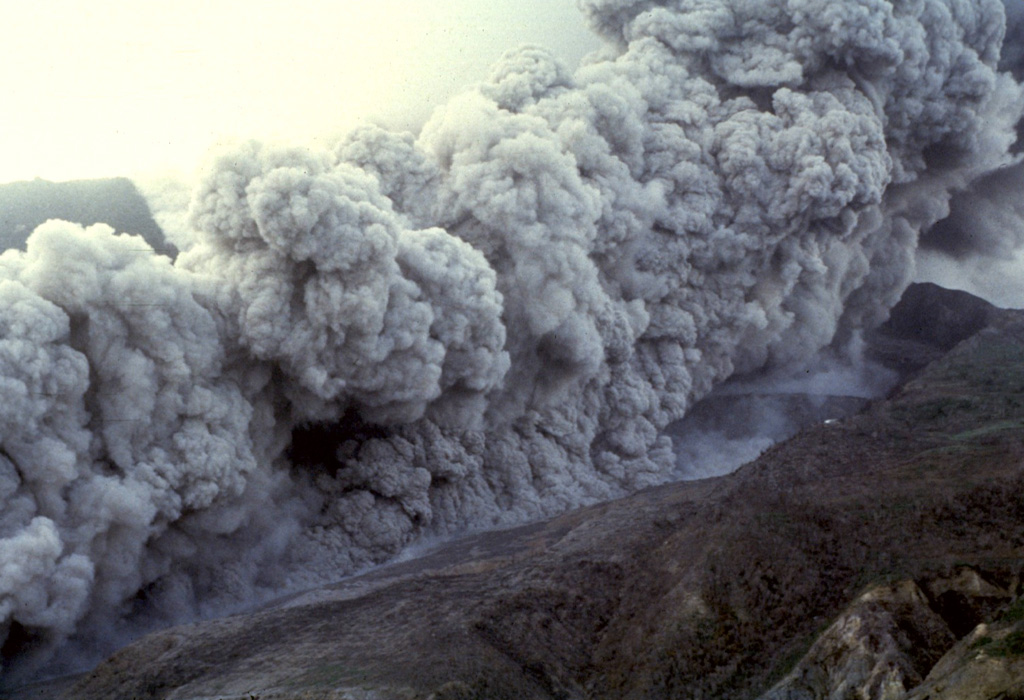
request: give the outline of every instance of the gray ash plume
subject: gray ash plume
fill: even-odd
[[[672,478],[676,460],[665,428],[729,376],[805,361],[826,347],[843,348],[883,319],[911,279],[919,236],[947,215],[952,194],[1009,165],[1024,100],[1019,82],[998,65],[1006,18],[998,0],[910,0],[836,3],[823,0],[583,0],[580,8],[609,46],[573,71],[539,47],[514,51],[479,85],[438,111],[418,135],[359,128],[329,152],[242,143],[213,156],[192,196],[187,245],[174,262],[107,228],[49,221],[0,261],[0,634],[27,669],[69,641],[100,652],[97,641],[133,633],[151,624],[206,614],[386,560],[415,539],[537,518]]]

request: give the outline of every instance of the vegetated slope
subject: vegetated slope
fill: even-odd
[[[916,685],[940,687],[932,697],[957,697],[951,682],[1012,692],[1020,649],[1016,627],[1024,565],[1024,317],[992,309],[983,328],[858,416],[805,430],[729,477],[665,486],[515,530],[487,533],[442,546],[430,554],[282,602],[269,610],[155,633],[119,652],[79,681],[66,697],[83,698],[493,698],[756,698],[775,686],[773,698],[820,698],[838,683],[871,697],[898,697]],[[890,341],[938,346],[923,334],[896,330],[890,325]]]
[[[128,178],[115,178],[53,182],[41,179],[0,184],[0,251],[12,248],[23,248],[30,233],[39,225],[50,219],[59,219],[77,223],[87,226],[102,222],[110,226],[117,232],[140,235],[158,253],[174,257],[178,251],[168,243],[153,217],[145,200]]]

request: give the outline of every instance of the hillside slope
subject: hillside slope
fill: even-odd
[[[984,308],[982,324],[947,317],[945,328],[964,322],[960,338],[939,334],[927,322],[900,326],[903,307],[878,354],[913,374],[893,395],[850,418],[809,428],[728,477],[668,485],[514,530],[480,534],[441,546],[427,555],[286,600],[258,612],[157,632],[120,651],[64,692],[67,698],[433,698],[801,698],[846,697],[934,699],[1020,697],[1024,673],[1022,578],[1024,574],[1024,319],[1020,313]],[[941,301],[977,319],[982,308],[934,288],[931,306],[913,311],[926,322]],[[916,344],[940,357],[916,373],[910,350]],[[61,697],[53,685],[8,693],[9,698]]]
[[[130,179],[116,178],[55,182],[39,179],[0,184],[0,251],[12,248],[24,248],[27,238],[36,227],[50,219],[66,220],[87,226],[98,223],[108,224],[118,233],[141,235],[156,252],[174,258],[178,252],[167,240],[151,214],[148,204]]]

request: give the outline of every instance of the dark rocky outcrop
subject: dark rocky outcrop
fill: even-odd
[[[883,334],[903,338],[914,339],[931,344],[943,350],[950,350],[958,343],[978,332],[989,324],[998,309],[989,303],[964,291],[946,289],[931,283],[920,283],[909,286],[901,299],[899,305],[880,329]]]
[[[959,343],[977,333],[1006,312],[981,299],[961,290],[950,290],[931,283],[917,283],[908,288],[886,322],[867,335],[869,356],[905,376],[917,371],[940,357]]]
[[[1001,619],[992,624],[982,624],[954,646],[933,668],[924,682],[907,695],[905,700],[1019,700],[1024,697],[1024,623],[1018,618],[1014,623]]]
[[[123,649],[66,689],[50,692],[45,685],[10,694],[10,698],[320,698],[462,698],[711,698],[929,700],[1021,698],[1024,646],[1024,316],[992,309],[976,333],[954,317],[943,334],[895,319],[888,330],[890,343],[952,348],[858,415],[808,428],[728,477],[667,485],[517,529],[468,536],[419,557],[281,601],[257,612],[157,632]]]
[[[821,634],[795,669],[760,700],[813,700],[823,698],[862,697],[897,700],[905,697],[911,689],[920,690],[927,677],[931,679],[941,663],[950,664],[950,654],[958,638],[955,632],[960,611],[942,603],[941,595],[953,594],[959,602],[969,608],[977,604],[995,604],[994,611],[1006,607],[1017,596],[1015,584],[1008,589],[984,580],[974,569],[964,568],[954,578],[941,577],[921,585],[912,580],[876,586],[864,593]],[[939,597],[934,594],[935,587],[943,590]],[[1016,678],[1024,683],[1024,675]]]

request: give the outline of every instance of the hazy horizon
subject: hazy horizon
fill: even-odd
[[[371,5],[350,3],[331,4],[305,0],[285,6],[269,2],[242,3],[226,0],[139,5],[121,0],[101,0],[84,5],[66,0],[48,0],[11,9],[0,35],[8,57],[0,71],[0,86],[6,98],[0,116],[5,127],[0,136],[0,183],[39,178],[56,181],[123,176],[138,178],[171,171],[190,176],[210,148],[222,140],[257,138],[309,145],[328,142],[366,120],[405,129],[423,122],[435,107],[487,75],[491,65],[509,50],[528,43],[543,44],[571,65],[600,44],[570,0],[480,3],[476,0],[385,0]]]

